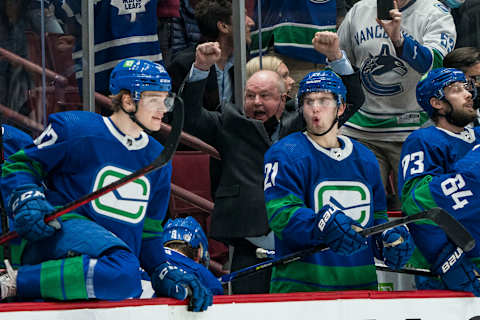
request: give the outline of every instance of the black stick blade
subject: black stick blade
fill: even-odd
[[[445,210],[437,207],[432,209],[428,211],[429,219],[436,223],[447,235],[455,245],[456,245],[466,252],[467,252],[473,249],[475,245],[475,240],[472,236],[460,222],[453,217]]]

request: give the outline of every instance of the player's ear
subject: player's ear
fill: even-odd
[[[338,107],[337,116],[339,116],[343,115],[346,109],[346,105],[347,104],[343,103]]]
[[[435,109],[440,110],[443,108],[443,105],[441,100],[435,97],[432,97],[430,100],[430,102],[431,106]]]
[[[122,105],[124,109],[128,112],[133,111],[135,110],[135,106],[132,99],[130,94],[123,94],[121,100]]]

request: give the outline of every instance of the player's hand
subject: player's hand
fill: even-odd
[[[57,220],[52,221],[47,224],[43,221],[46,215],[53,212],[54,208],[46,199],[42,188],[32,184],[33,185],[25,185],[18,188],[11,194],[8,206],[9,214],[13,217],[15,229],[21,237],[31,241],[37,241],[52,236],[56,230],[60,230],[61,226]]]
[[[206,310],[213,302],[213,296],[210,290],[201,284],[197,277],[167,262],[165,262],[156,268],[151,277],[152,286],[157,295],[171,297],[180,300],[185,300],[189,294],[190,298],[189,310],[192,311],[197,312]]]
[[[337,60],[342,58],[342,53],[340,49],[339,40],[338,36],[336,33],[328,31],[323,31],[321,32],[316,32],[312,40],[313,45],[315,50],[325,55],[330,62]]]
[[[391,40],[396,47],[400,47],[403,43],[403,37],[401,33],[401,28],[402,14],[398,8],[398,4],[397,0],[394,0],[394,9],[390,10],[390,15],[392,18],[392,20],[381,20],[376,18],[377,23],[382,26],[385,31],[388,35]]]
[[[221,50],[218,42],[207,42],[198,45],[196,49],[196,56],[194,64],[195,68],[206,71],[210,69],[210,67],[216,63],[219,59],[221,55]]]
[[[382,246],[383,247],[382,254],[386,265],[395,270],[402,268],[407,262],[410,258],[413,253],[415,246],[407,227],[403,226],[399,226],[394,228],[384,231],[381,236]]]
[[[327,204],[320,211],[317,215],[316,225],[317,225],[319,231],[319,238],[323,241],[335,252],[342,255],[350,255],[366,248],[367,244],[366,238],[355,231],[361,229],[361,226],[355,221],[342,212]]]
[[[476,276],[480,275],[480,272],[477,268],[466,256],[462,249],[449,242],[441,251],[432,267],[432,271],[437,274],[439,274],[447,289],[461,291],[472,292],[476,297],[480,296],[480,283]]]

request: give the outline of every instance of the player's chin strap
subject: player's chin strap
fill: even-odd
[[[135,107],[135,111],[133,111],[129,112],[124,109],[123,105],[120,106],[121,110],[127,114],[131,120],[135,123],[141,128],[149,135],[152,135],[152,131],[147,128],[136,118],[136,114],[138,110],[138,101],[134,100]]]

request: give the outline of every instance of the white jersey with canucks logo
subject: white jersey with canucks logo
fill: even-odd
[[[53,206],[62,206],[115,181],[151,163],[161,152],[163,148],[158,142],[143,132],[138,138],[132,138],[122,133],[110,119],[94,113],[79,111],[70,111],[51,115],[46,129],[34,142],[35,144],[17,152],[9,158],[3,172],[2,191],[10,195],[12,190],[23,185],[33,184],[40,185],[43,180],[47,187],[46,198]],[[165,216],[169,198],[171,174],[171,163],[164,167],[137,179],[87,204],[75,209],[75,214],[83,216],[97,223],[113,233],[127,244],[133,253],[139,258],[142,250],[142,255],[151,255],[150,263],[154,266],[160,263],[157,259],[163,259],[163,255],[153,252],[148,253],[142,243],[143,239],[153,239],[157,237],[161,242],[162,223]]]
[[[443,57],[454,48],[456,35],[453,19],[445,6],[435,0],[412,0],[401,10],[402,16],[401,30],[404,38],[404,42],[401,53],[396,52],[395,47],[385,31],[375,20],[377,13],[376,0],[362,0],[354,5],[347,14],[338,32],[341,46],[345,51],[350,61],[360,69],[362,85],[365,95],[365,102],[361,108],[343,127],[343,133],[356,138],[389,141],[404,141],[409,134],[427,121],[428,117],[416,102],[415,88],[422,75],[431,69],[442,66]]]
[[[340,148],[326,149],[318,145],[305,134],[300,132],[292,134],[273,145],[265,155],[265,195],[269,224],[275,234],[275,246],[276,254],[283,255],[320,244],[320,241],[313,236],[316,229],[315,215],[324,205],[329,204],[338,208],[346,214],[360,223],[362,227],[368,227],[386,221],[386,206],[385,193],[380,177],[378,163],[373,153],[361,144],[344,136],[339,136]],[[271,292],[318,291],[368,289],[377,289],[377,282],[372,247],[349,256],[342,256],[328,250],[280,267],[274,268],[272,276]],[[370,246],[375,244],[369,240]]]

